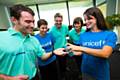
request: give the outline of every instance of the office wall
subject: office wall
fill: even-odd
[[[116,13],[116,0],[106,0],[107,2],[107,16],[109,16]]]
[[[10,20],[9,19],[7,7],[6,7],[2,5],[0,5],[0,30],[7,29],[9,26],[10,28],[11,23],[10,25]]]

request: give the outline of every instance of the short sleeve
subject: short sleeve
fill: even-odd
[[[44,49],[42,49],[41,45],[39,45],[38,50],[38,56],[41,57],[46,53]]]
[[[51,40],[53,46],[55,42],[55,39],[51,32],[47,32],[47,36],[48,35],[50,40]]]
[[[110,34],[108,34],[105,44],[106,45],[111,46],[113,49],[115,47],[117,40],[117,36],[114,32],[110,32]]]
[[[67,30],[66,28],[67,32],[66,30],[67,36],[69,34],[69,30],[68,26],[66,26]]]
[[[35,40],[35,44],[36,48],[35,46],[36,55],[39,57],[42,57],[44,55],[45,51],[42,47],[38,40],[36,38]]]
[[[70,42],[73,42],[72,37],[72,28],[68,33],[69,38]]]

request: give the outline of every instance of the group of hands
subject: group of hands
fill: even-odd
[[[55,50],[54,51],[55,56],[56,55],[63,56],[68,55],[71,51],[72,53],[72,49],[69,44],[68,46],[67,44],[67,46],[63,48],[59,48]]]
[[[67,46],[63,48],[59,48],[55,50],[54,49],[54,54],[57,55],[62,56],[69,55],[70,53],[70,56],[72,52],[72,55],[76,55],[77,56],[82,54],[83,53],[78,51],[77,53],[76,48],[79,47],[70,43],[67,43]]]

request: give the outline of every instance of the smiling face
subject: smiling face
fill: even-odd
[[[78,33],[80,32],[83,25],[83,21],[81,17],[77,17],[75,18],[74,18],[73,22],[73,26]]]
[[[62,17],[57,17],[54,19],[55,23],[55,24],[57,28],[61,28],[62,22],[63,21]]]
[[[75,23],[74,26],[75,30],[80,30],[82,26],[81,23],[82,22],[77,22],[79,23]]]
[[[48,30],[48,29],[47,25],[41,25],[39,29],[40,33],[40,35],[44,36],[47,32]]]
[[[89,16],[85,15],[84,14],[84,18],[86,26],[88,29],[91,29],[97,26],[96,22],[96,18],[94,16],[88,15]]]
[[[22,10],[20,18],[18,20],[14,18],[13,23],[15,24],[14,29],[15,27],[15,30],[20,32],[24,35],[31,34],[33,32],[34,22],[34,16],[32,16],[29,12],[23,11]]]

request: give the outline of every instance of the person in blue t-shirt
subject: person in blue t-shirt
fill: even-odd
[[[51,56],[49,59],[46,60],[42,60],[41,58],[38,58],[38,63],[40,71],[40,72],[42,79],[43,80],[57,80],[57,74],[56,59],[56,55]],[[53,50],[53,45],[52,36],[48,31],[48,27],[47,26],[48,24],[46,20],[45,19],[42,19],[38,20],[37,24],[39,31],[39,33],[34,36],[39,40],[39,42],[44,50],[47,52],[52,52]]]
[[[101,10],[95,7],[94,7],[87,9],[84,13],[84,17],[86,25],[86,27],[90,29],[91,30],[80,35],[80,39],[79,44],[80,45],[82,46],[76,46],[68,43],[69,47],[69,48],[73,49],[70,51],[80,52],[82,53],[79,53],[80,55],[83,54],[82,60],[82,64],[81,68],[82,72],[82,76],[83,80],[110,80],[109,61],[108,63],[108,59],[111,54],[112,54],[113,48],[114,48],[116,44],[117,38],[116,34],[114,32],[110,31],[107,28],[107,24],[106,26],[105,20],[101,11],[99,11]]]

